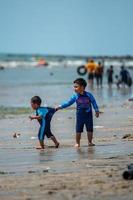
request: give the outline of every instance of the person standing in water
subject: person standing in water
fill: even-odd
[[[95,73],[96,80],[97,84],[97,87],[99,87],[99,84],[102,88],[103,73],[103,64],[102,66],[101,62],[99,62],[96,68]]]
[[[109,69],[107,71],[107,75],[108,83],[109,87],[111,87],[113,83],[113,74],[114,72],[112,64]]]
[[[87,68],[88,76],[88,81],[90,86],[92,87],[93,85],[94,75],[97,65],[94,61],[95,60],[90,59],[92,60],[89,60],[87,64],[85,66],[86,70]]]
[[[124,66],[121,67],[120,76],[121,82],[124,87],[126,86],[124,85],[128,85],[128,81],[129,73],[124,67]]]

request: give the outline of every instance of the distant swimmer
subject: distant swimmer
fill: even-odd
[[[88,74],[88,79],[90,86],[93,86],[94,75],[97,65],[94,61],[95,60],[90,59],[92,60],[89,60],[87,64],[85,66],[87,70]]]

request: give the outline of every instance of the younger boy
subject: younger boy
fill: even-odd
[[[35,149],[44,149],[44,141],[45,135],[49,138],[54,142],[56,148],[60,147],[59,146],[59,143],[53,134],[52,134],[50,126],[50,124],[53,114],[57,111],[53,108],[45,107],[41,107],[41,103],[42,101],[40,97],[39,96],[35,96],[31,98],[31,106],[35,111],[36,109],[36,114],[35,116],[31,116],[28,118],[32,119],[30,120],[37,119],[40,124],[40,127],[38,135],[39,142],[40,146]]]
[[[79,78],[74,81],[74,89],[76,94],[74,94],[68,102],[66,102],[55,109],[57,109],[57,110],[65,108],[71,105],[72,105],[75,101],[77,105],[76,120],[76,143],[75,147],[80,147],[81,132],[82,134],[84,126],[85,124],[87,132],[88,140],[88,144],[89,146],[93,146],[96,145],[92,143],[93,133],[93,121],[92,108],[92,104],[94,109],[97,117],[99,117],[99,110],[96,102],[95,99],[91,93],[85,91],[87,84],[85,80],[81,78]]]

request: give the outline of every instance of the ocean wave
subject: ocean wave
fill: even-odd
[[[82,57],[78,56],[76,57],[70,56],[72,57],[66,56],[50,56],[34,55],[36,56],[30,55],[26,55],[4,54],[0,54],[0,67],[7,68],[21,68],[40,67],[47,67],[49,68],[61,66],[62,67],[77,67],[81,65],[85,65],[86,61],[87,61],[87,57]],[[95,62],[98,63],[100,60],[104,65],[105,67],[109,67],[110,65],[114,65],[115,67],[119,67],[123,65],[126,67],[133,67],[133,57],[126,58],[124,57],[94,57]],[[43,60],[45,64],[40,65],[38,61],[42,61]],[[93,56],[92,57],[93,59]]]
[[[7,68],[23,68],[38,67],[48,67],[48,68],[61,66],[65,67],[74,66],[72,67],[79,66],[85,64],[85,63],[86,62],[82,61],[77,60],[77,61],[68,60],[66,61],[59,62],[57,61],[49,61],[47,66],[39,66],[37,61],[0,61],[0,67]]]

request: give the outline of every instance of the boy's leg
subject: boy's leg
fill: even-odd
[[[75,147],[80,147],[80,145],[81,133],[76,133],[76,142]]]
[[[93,116],[92,112],[93,111],[89,112],[85,123],[87,132],[88,144],[88,146],[94,146],[96,145],[92,143],[93,135]]]
[[[50,138],[54,143],[56,148],[60,147],[59,146],[59,143],[54,135],[52,134],[51,129],[51,123],[52,117],[56,111],[55,110],[54,108],[50,108],[49,111],[49,115],[47,115],[46,119],[45,134],[47,137],[48,138]]]
[[[45,134],[47,137],[48,138],[50,138],[54,143],[56,148],[60,147],[59,146],[59,143],[56,138],[52,133],[51,131],[50,124],[47,124],[45,131],[46,131]]]
[[[59,143],[54,135],[53,135],[50,137],[51,139],[54,143],[56,148],[60,147],[59,146]]]
[[[41,146],[37,147],[35,148],[37,149],[44,149],[44,143],[45,131],[44,133],[45,127],[45,120],[43,119],[41,123],[41,124],[38,134],[39,145]]]
[[[39,140],[39,142],[40,146],[36,147],[36,149],[44,149],[44,140]]]
[[[92,142],[93,136],[93,132],[89,132],[91,131],[87,132],[88,142],[88,146],[95,146],[94,142],[93,144]]]
[[[78,114],[77,113],[76,126],[76,142],[75,147],[80,147],[80,144],[81,134],[83,131],[84,124],[83,117],[84,116],[82,116]]]

